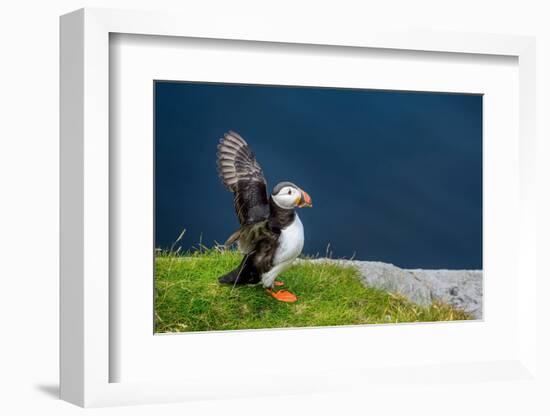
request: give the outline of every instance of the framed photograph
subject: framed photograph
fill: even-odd
[[[329,326],[362,324],[482,319],[482,94],[385,91],[343,88],[158,81],[154,83],[155,289],[155,333],[223,330]],[[262,140],[244,139],[240,133],[222,128],[237,123],[241,132],[255,133]],[[302,210],[313,207],[312,195],[318,195],[314,210]],[[281,178],[270,186],[268,177]]]
[[[243,25],[238,35],[222,25],[204,25],[188,16],[86,8],[61,17],[61,397],[81,407],[320,392],[367,385],[372,389],[389,376],[420,386],[427,380],[450,380],[463,370],[469,383],[534,378],[536,337],[535,310],[535,225],[533,200],[534,156],[534,40],[528,37],[440,33],[384,33],[369,31],[353,36],[319,28],[305,34],[298,28]]]

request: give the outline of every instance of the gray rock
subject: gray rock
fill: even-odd
[[[324,262],[329,262],[357,268],[364,284],[404,296],[413,302],[422,305],[428,305],[435,301],[440,301],[469,313],[476,319],[482,319],[482,301],[483,295],[482,270],[429,270],[419,269],[409,270],[400,268],[388,263],[364,261],[321,258],[301,261]]]

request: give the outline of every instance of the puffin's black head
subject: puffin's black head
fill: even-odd
[[[304,207],[312,207],[312,201],[310,196],[300,188],[291,182],[284,181],[277,184],[272,190],[271,197],[277,206],[284,209],[293,209],[297,207],[301,208]]]

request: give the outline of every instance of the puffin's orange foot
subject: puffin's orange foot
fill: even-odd
[[[278,286],[279,287],[284,285],[284,282],[280,281],[275,281],[274,284],[274,286]]]
[[[286,290],[280,290],[276,292],[272,291],[273,290],[267,289],[268,293],[273,297],[279,301],[291,303],[293,303],[297,301],[297,296],[292,293]]]

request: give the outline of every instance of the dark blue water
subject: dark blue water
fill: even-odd
[[[474,95],[215,84],[155,82],[155,125],[156,247],[168,248],[183,229],[188,230],[181,246],[186,250],[201,241],[207,245],[224,241],[239,226],[232,207],[232,194],[221,185],[216,172],[216,147],[219,137],[230,128],[239,132],[251,145],[271,187],[281,180],[291,180],[311,194],[315,208],[299,210],[306,234],[305,253],[325,255],[328,243],[333,256],[390,262],[402,267],[419,268],[482,268],[482,96]]]

